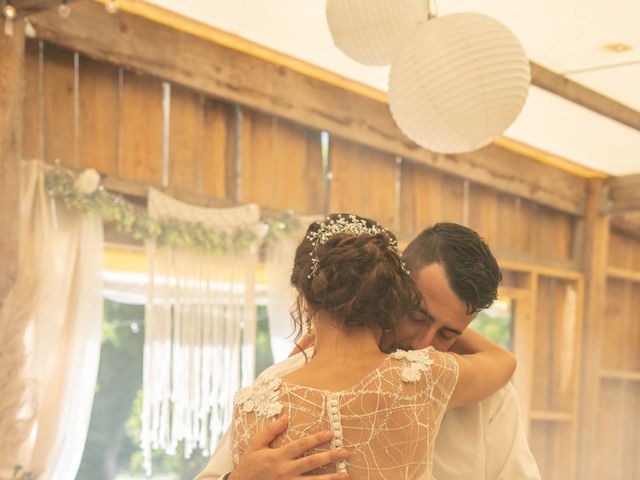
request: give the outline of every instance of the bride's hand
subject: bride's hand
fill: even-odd
[[[289,355],[290,357],[305,350],[313,345],[315,341],[315,335],[312,333],[307,333],[296,345]]]

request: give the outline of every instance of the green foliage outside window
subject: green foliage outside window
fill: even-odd
[[[106,300],[104,304],[104,318],[101,355],[95,396],[89,430],[81,463],[76,480],[122,480],[147,479],[143,467],[143,458],[140,445],[144,332],[144,306],[123,304]],[[188,459],[184,459],[184,451],[181,445],[175,455],[169,456],[158,450],[153,450],[153,479],[190,480],[201,470],[208,460],[197,451]],[[273,363],[269,337],[268,323],[266,307],[260,306],[257,312],[256,375]]]
[[[490,308],[480,312],[470,325],[470,327],[489,338],[496,343],[510,350],[513,348],[513,305],[511,302],[497,301]]]

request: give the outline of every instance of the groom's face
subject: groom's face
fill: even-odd
[[[395,338],[382,338],[381,347],[386,351],[391,351],[396,348],[411,349],[420,349],[431,345],[438,350],[443,351],[449,350],[457,338],[475,317],[478,313],[468,314],[466,304],[453,291],[449,285],[444,269],[440,264],[434,263],[423,267],[416,272],[412,273],[417,286],[423,296],[425,314],[412,319],[408,317],[400,321],[395,330]]]

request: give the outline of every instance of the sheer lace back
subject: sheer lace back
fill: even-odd
[[[406,352],[400,351],[390,355],[378,368],[368,374],[356,385],[345,391],[335,392],[282,382],[279,378],[263,378],[251,387],[242,390],[236,395],[233,425],[233,460],[236,465],[250,438],[261,429],[264,423],[282,413],[289,414],[289,428],[274,441],[273,446],[277,447],[322,430],[333,430],[335,437],[331,444],[308,454],[327,449],[345,447],[352,453],[347,461],[313,471],[319,473],[347,471],[352,479],[429,479],[431,475],[434,440],[447,404],[458,378],[458,366],[453,356],[429,348],[423,350]]]

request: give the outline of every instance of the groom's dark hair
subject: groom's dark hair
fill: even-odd
[[[477,312],[490,306],[497,297],[498,286],[502,279],[502,274],[495,258],[482,238],[473,230],[462,225],[451,223],[437,223],[421,232],[404,250],[402,257],[408,268],[413,274],[417,273],[420,269],[433,263],[439,263],[445,271],[450,287],[459,298],[466,303],[469,314]]]

